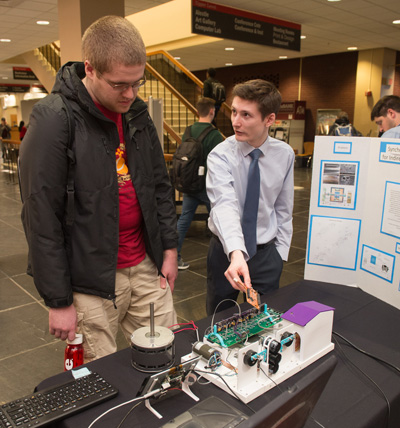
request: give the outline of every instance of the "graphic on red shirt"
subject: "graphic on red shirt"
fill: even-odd
[[[124,139],[123,124],[122,115],[108,110],[96,103],[96,105],[104,115],[116,123],[118,130],[120,144],[115,153],[116,159],[116,172],[118,177],[119,195],[119,244],[117,268],[124,268],[138,265],[145,257],[145,248],[143,232],[143,219],[140,205],[131,178],[129,171],[125,140]]]

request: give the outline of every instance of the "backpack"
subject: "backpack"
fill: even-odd
[[[226,99],[226,97],[225,88],[223,84],[217,81],[213,81],[211,82],[212,90],[212,98],[214,99],[217,104],[222,104]]]
[[[335,130],[335,135],[338,136],[352,136],[357,135],[353,130],[353,128],[351,124],[347,124],[349,125],[336,125]]]
[[[203,146],[202,142],[209,133],[215,129],[215,127],[211,125],[204,130],[197,138],[191,137],[191,126],[186,129],[182,138],[182,142],[174,153],[172,162],[171,179],[172,183],[176,190],[183,193],[193,194],[201,192],[205,186],[205,180],[204,167],[205,161],[203,153]]]

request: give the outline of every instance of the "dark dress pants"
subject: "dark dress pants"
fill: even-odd
[[[229,260],[223,250],[223,246],[217,237],[213,236],[211,239],[207,259],[207,298],[206,307],[208,315],[212,315],[217,307],[217,311],[221,311],[230,307],[234,306],[239,293],[239,291],[233,288],[224,275],[230,264]],[[273,241],[268,245],[258,246],[257,253],[247,262],[253,288],[261,294],[265,294],[269,291],[279,288],[279,281],[283,266],[283,261]],[[234,301],[226,301],[219,303],[226,299],[230,299]]]

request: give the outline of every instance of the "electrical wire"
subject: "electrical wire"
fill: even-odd
[[[334,331],[332,333],[337,336],[339,337],[355,349],[360,352],[390,367],[399,372],[400,372],[400,368],[399,368],[391,363],[376,356],[360,348],[347,339],[345,337]]]
[[[388,427],[389,425],[391,410],[390,402],[384,392],[374,380],[369,376],[352,361],[345,353],[341,345],[337,339],[334,336],[333,339],[337,345],[345,359],[362,374],[374,385],[386,402],[387,407],[387,411],[386,426]],[[358,351],[363,353],[375,359],[373,356],[357,347],[350,342],[342,336],[335,332],[331,332],[335,335],[341,338],[351,346]]]
[[[142,396],[138,397],[135,398],[122,403],[114,407],[109,409],[103,413],[91,422],[88,428],[92,428],[94,424],[104,416],[114,410],[127,404],[140,400],[144,400],[153,396],[162,391],[162,388],[151,391],[150,393],[149,393]]]
[[[134,409],[140,405],[143,401],[141,401],[137,403],[133,406],[132,407],[123,418],[116,428],[121,428],[122,425],[130,414],[131,414]]]

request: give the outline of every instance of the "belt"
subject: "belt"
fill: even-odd
[[[260,250],[264,249],[275,243],[276,239],[277,238],[273,238],[273,239],[266,243],[262,244],[258,244],[257,247],[257,251]],[[213,233],[211,233],[213,238],[214,238],[220,243],[221,243],[219,237]]]

